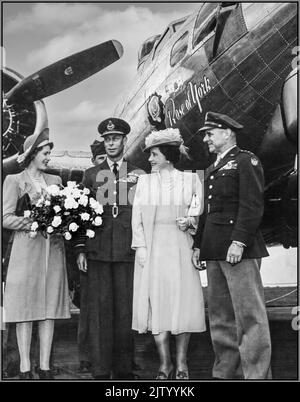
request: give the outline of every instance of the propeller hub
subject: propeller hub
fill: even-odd
[[[27,136],[31,135],[35,129],[37,117],[36,105],[32,102],[24,102],[20,103],[12,102],[6,98],[6,94],[21,81],[23,77],[11,69],[5,68],[2,75],[3,90],[2,99],[2,147],[3,159],[9,158],[19,153],[22,149],[23,144]]]

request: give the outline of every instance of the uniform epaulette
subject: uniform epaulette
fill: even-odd
[[[241,149],[240,151],[244,153],[249,154],[251,156],[255,156],[252,152],[247,150]]]
[[[246,150],[241,150],[241,152],[246,154],[250,156],[251,158],[251,163],[254,167],[255,166],[259,165],[259,160],[255,154],[250,151]]]

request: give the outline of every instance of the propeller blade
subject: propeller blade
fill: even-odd
[[[121,58],[123,54],[123,48],[120,42],[114,40],[110,40],[65,58],[54,63],[25,78],[9,91],[5,96],[9,104],[14,103],[16,100],[21,101],[28,101],[32,102],[52,95],[70,87],[80,82],[103,69]]]

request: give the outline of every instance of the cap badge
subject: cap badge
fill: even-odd
[[[110,131],[114,130],[115,126],[112,122],[111,120],[108,122],[107,129]]]

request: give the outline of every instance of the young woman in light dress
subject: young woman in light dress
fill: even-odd
[[[52,380],[53,378],[49,365],[50,354],[54,329],[54,320],[70,318],[68,288],[65,259],[64,241],[62,237],[54,235],[45,239],[39,232],[35,238],[31,238],[28,233],[31,227],[32,222],[30,218],[16,215],[18,200],[27,192],[32,204],[37,201],[43,189],[52,184],[61,184],[61,177],[44,173],[50,159],[50,154],[53,144],[49,140],[49,134],[48,129],[44,129],[41,133],[28,137],[24,144],[24,151],[19,160],[24,169],[21,173],[6,176],[3,186],[3,227],[14,231],[14,236],[8,269],[4,294],[4,322],[16,323],[17,342],[20,355],[20,370],[19,379],[24,380],[29,380],[33,378],[30,365],[30,348],[33,322],[38,320],[40,348],[40,358],[39,379]]]

